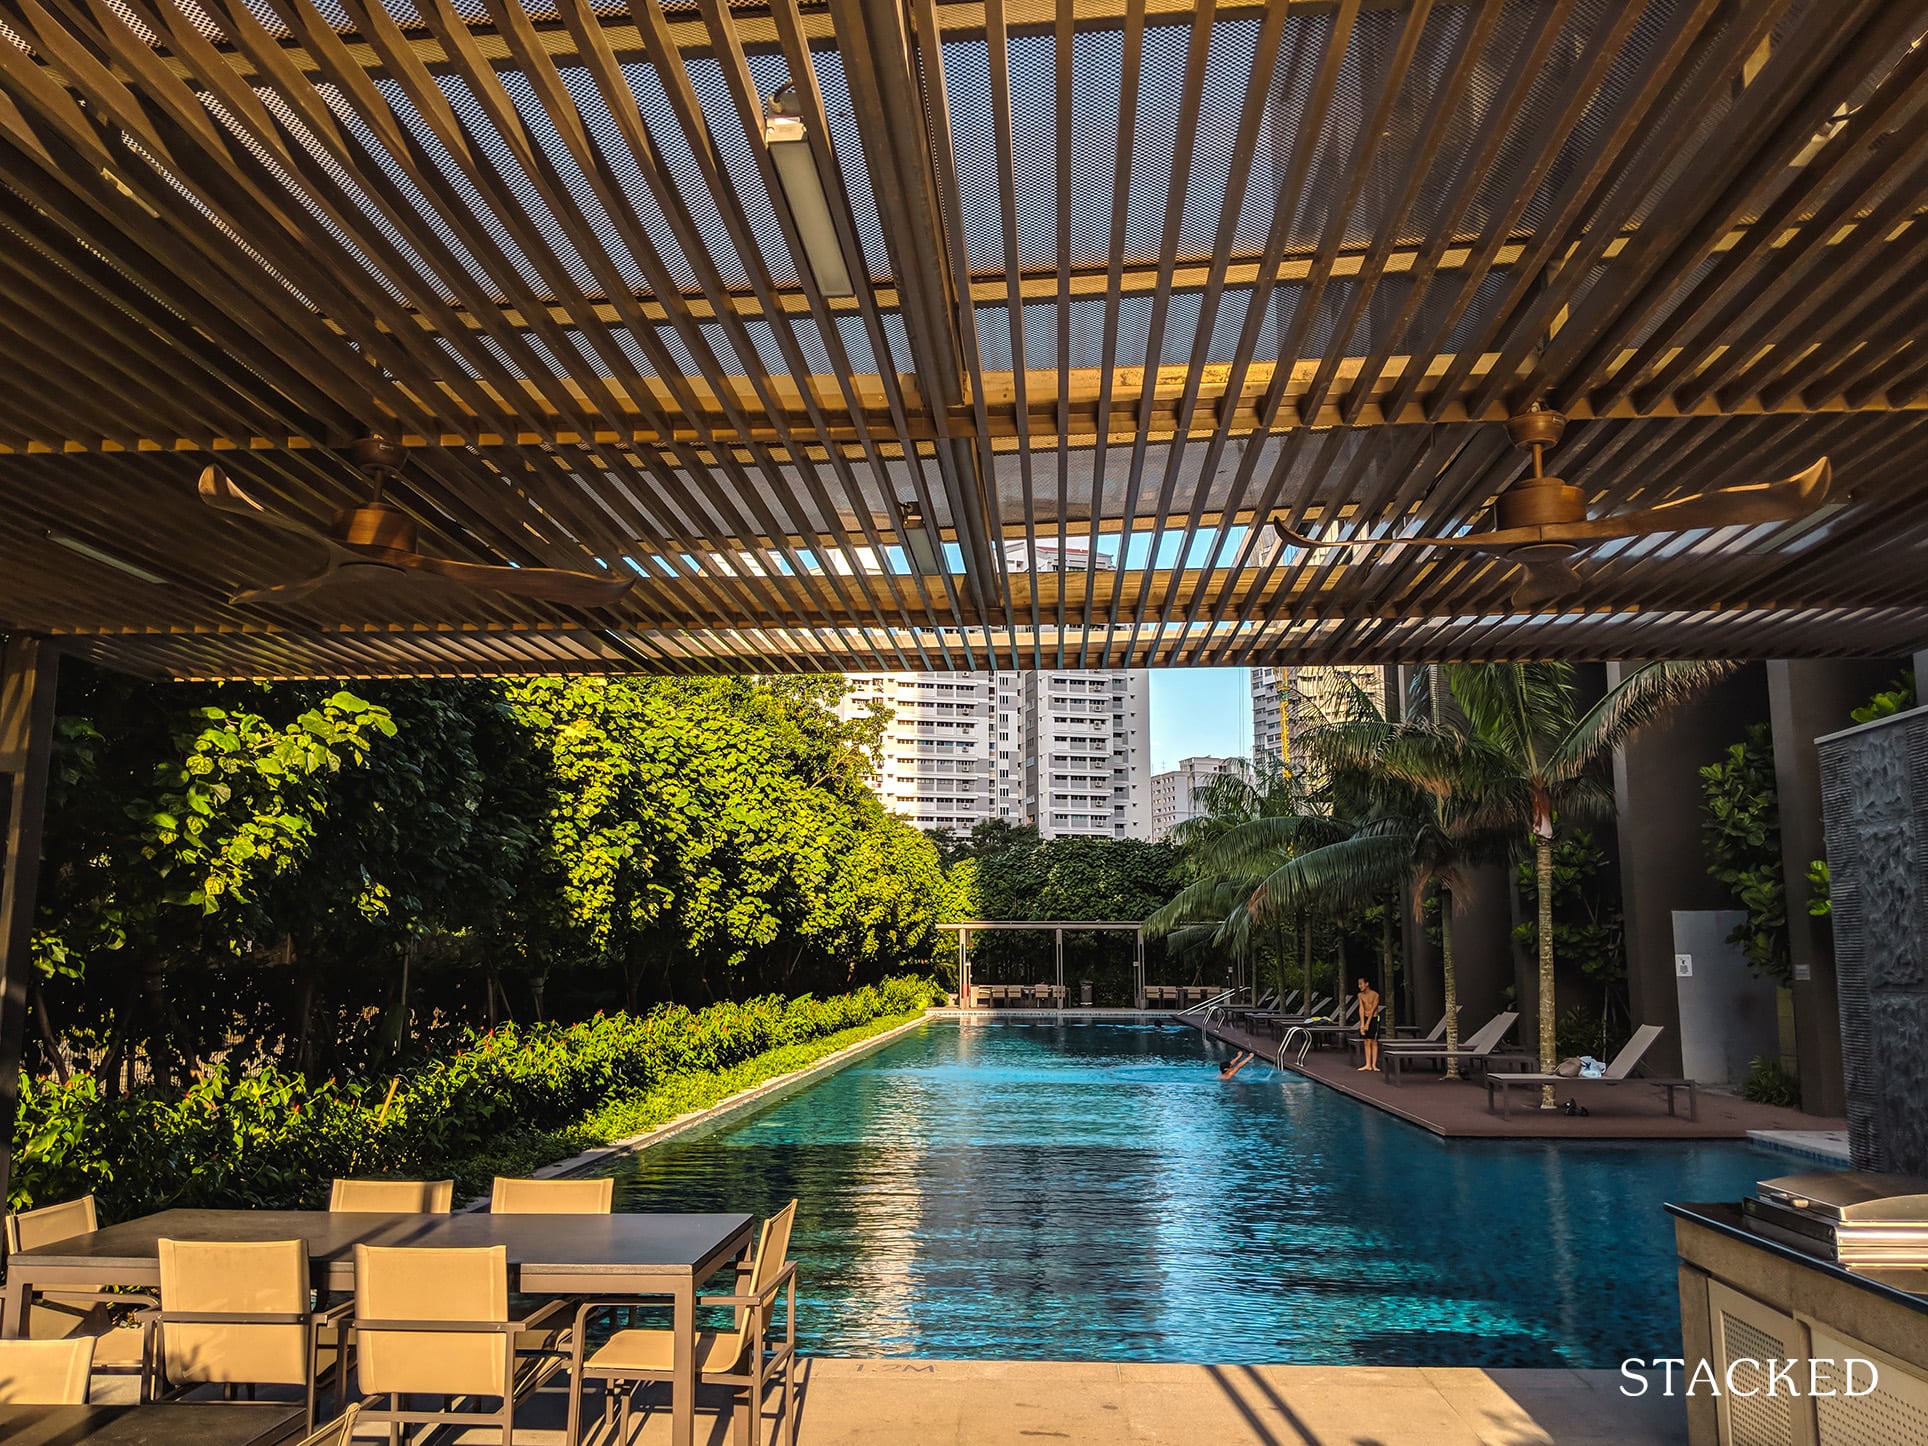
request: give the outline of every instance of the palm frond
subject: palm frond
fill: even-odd
[[[1410,838],[1390,833],[1357,835],[1290,859],[1254,886],[1246,908],[1256,925],[1271,926],[1311,909],[1366,908],[1403,880],[1411,864]]]
[[[1710,689],[1740,665],[1729,661],[1664,661],[1645,664],[1626,677],[1565,732],[1548,760],[1548,772],[1563,776],[1577,776],[1640,729],[1672,709]]]

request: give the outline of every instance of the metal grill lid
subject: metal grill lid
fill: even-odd
[[[1822,1171],[1763,1180],[1756,1185],[1758,1198],[1818,1217],[1847,1224],[1885,1222],[1928,1225],[1928,1178],[1858,1171]]]

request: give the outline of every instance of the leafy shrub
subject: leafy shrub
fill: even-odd
[[[1793,981],[1777,792],[1771,735],[1765,724],[1751,727],[1745,741],[1732,745],[1720,761],[1699,769],[1704,795],[1702,834],[1710,861],[1709,875],[1728,886],[1747,916],[1729,936],[1755,970],[1785,987]]]
[[[1798,1107],[1800,1098],[1799,1079],[1778,1056],[1761,1056],[1752,1060],[1748,1074],[1741,1086],[1742,1097],[1756,1103],[1786,1107]]]
[[[571,1125],[595,1110],[687,1076],[733,1068],[769,1051],[807,1043],[883,1017],[915,1013],[937,999],[926,980],[900,977],[829,999],[769,997],[693,1010],[671,1005],[639,1017],[618,1013],[567,1026],[543,1024],[470,1035],[464,1048],[402,1076],[384,1115],[385,1082],[308,1086],[299,1075],[271,1068],[246,1073],[210,1066],[179,1096],[150,1092],[109,1100],[92,1074],[77,1074],[65,1085],[50,1077],[23,1077],[16,1130],[12,1206],[19,1209],[93,1191],[110,1219],[168,1207],[292,1207],[319,1204],[332,1178],[357,1172],[434,1178],[517,1137]]]
[[[1851,710],[1850,717],[1855,724],[1866,724],[1914,708],[1917,699],[1916,679],[1912,669],[1904,669],[1888,689],[1876,692],[1866,705]]]

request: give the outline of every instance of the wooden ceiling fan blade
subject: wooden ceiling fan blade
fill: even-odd
[[[300,598],[330,582],[338,575],[339,568],[332,555],[327,566],[309,577],[285,583],[237,592],[229,598],[230,604],[243,606],[291,601]]]
[[[1521,531],[1516,540],[1513,534],[1487,533],[1453,537],[1374,537],[1320,540],[1294,530],[1275,517],[1270,523],[1276,533],[1289,544],[1304,549],[1340,547],[1351,548],[1420,546],[1441,547],[1462,547],[1489,550],[1488,543],[1496,537],[1504,544],[1508,540],[1530,541],[1537,540],[1537,532],[1530,533]]]
[[[1811,514],[1827,502],[1831,488],[1831,463],[1825,456],[1803,472],[1776,482],[1710,490],[1658,506],[1578,523],[1547,526],[1540,530],[1547,540],[1575,543],[1608,540],[1619,537],[1681,532],[1793,521]]]
[[[327,534],[308,524],[267,507],[248,494],[218,466],[208,465],[200,474],[197,491],[203,503],[218,511],[298,534],[324,544],[332,550],[338,545]]]
[[[401,566],[440,576],[467,586],[491,589],[502,593],[575,606],[608,606],[620,600],[631,588],[635,580],[558,569],[509,567],[468,563],[418,555],[398,560]]]

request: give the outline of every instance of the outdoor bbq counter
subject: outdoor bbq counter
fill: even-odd
[[[1737,1203],[1668,1204],[1675,1219],[1684,1366],[1674,1380],[1677,1395],[1705,1360],[1719,1394],[1707,1389],[1707,1372],[1685,1402],[1691,1446],[1873,1446],[1928,1446],[1928,1293],[1928,1272],[1886,1272],[1886,1279],[1849,1270],[1747,1231]],[[1878,1382],[1871,1391],[1868,1368],[1857,1368],[1853,1397],[1844,1393],[1842,1360],[1872,1361]],[[1769,1391],[1768,1369],[1750,1361],[1791,1361]],[[1737,1391],[1727,1390],[1730,1366]]]

